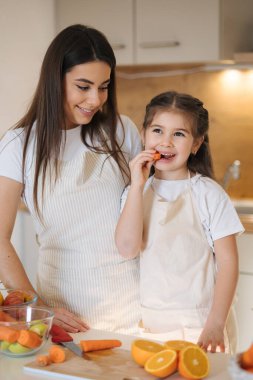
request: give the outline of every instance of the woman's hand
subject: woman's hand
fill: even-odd
[[[212,323],[208,323],[208,321],[202,332],[198,340],[198,345],[203,349],[206,351],[209,351],[213,353],[216,352],[218,347],[220,352],[225,352],[224,333],[224,326],[219,325],[214,322]]]
[[[83,321],[74,314],[63,308],[54,308],[53,310],[54,314],[53,323],[61,327],[66,331],[70,333],[84,332],[87,331],[90,327]]]

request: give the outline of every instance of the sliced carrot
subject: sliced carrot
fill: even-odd
[[[120,347],[122,344],[120,340],[81,340],[80,343],[81,348],[84,352],[95,351],[99,350],[110,349],[118,347]]]
[[[42,367],[49,365],[51,362],[50,357],[49,359],[49,355],[37,355],[36,358],[36,364],[37,364]]]
[[[32,331],[28,330],[20,330],[20,333],[18,339],[18,343],[19,343],[24,346],[30,348],[35,348],[40,346],[42,342],[42,340],[40,336],[36,333]]]
[[[50,360],[54,363],[60,363],[64,362],[66,358],[66,354],[64,349],[61,347],[56,345],[52,345],[49,349],[49,356]]]
[[[0,321],[9,322],[16,321],[16,319],[12,317],[7,313],[0,310]]]
[[[19,338],[20,332],[10,327],[6,326],[0,326],[0,340],[2,340],[6,341],[10,343],[14,343],[17,342],[18,338]]]
[[[160,159],[161,158],[161,154],[158,152],[156,152],[153,156],[153,158],[155,161]]]

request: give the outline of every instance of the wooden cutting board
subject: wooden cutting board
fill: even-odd
[[[55,363],[45,367],[38,366],[35,361],[29,363],[24,366],[24,370],[28,373],[33,373],[55,376],[56,374],[60,375],[60,378],[78,380],[76,379],[103,380],[155,380],[154,376],[150,375],[142,368],[137,365],[133,360],[129,351],[121,349],[115,349],[111,350],[106,350],[87,353],[87,356],[92,360],[86,360],[77,356],[68,350],[66,350],[67,357],[64,363],[57,364]]]

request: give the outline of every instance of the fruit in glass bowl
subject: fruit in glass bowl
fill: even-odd
[[[34,306],[21,306],[13,307],[3,306],[0,311],[1,314],[4,315],[4,320],[0,320],[0,352],[8,356],[15,357],[21,357],[29,355],[32,355],[43,347],[49,336],[49,332],[51,328],[54,314],[50,309]]]
[[[30,305],[36,303],[36,302],[38,298],[37,294],[32,291],[17,289],[10,289],[0,288],[0,311],[2,309],[1,308],[7,306],[9,307],[14,306],[14,307],[23,305]]]

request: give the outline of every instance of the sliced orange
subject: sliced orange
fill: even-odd
[[[167,347],[167,348],[175,350],[177,353],[186,347],[191,346],[197,346],[196,344],[188,341],[180,340],[168,340],[170,341],[166,341],[165,344]]]
[[[146,340],[136,340],[132,342],[131,350],[131,354],[136,363],[143,367],[148,359],[155,354],[165,349],[165,346],[161,344],[152,341]]]
[[[176,372],[177,368],[177,354],[175,350],[167,349],[164,350],[159,352],[155,354],[147,360],[145,365],[144,368],[147,372],[157,377],[162,378],[166,377]]]
[[[189,346],[183,349],[179,353],[179,357],[178,370],[181,376],[185,377],[187,379],[202,379],[208,376],[209,370],[209,361],[208,357],[206,353],[203,349],[196,345],[197,346]]]

